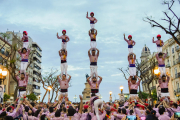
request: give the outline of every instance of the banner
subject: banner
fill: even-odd
[[[4,89],[4,85],[0,85],[0,103],[3,103]]]

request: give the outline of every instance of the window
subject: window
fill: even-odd
[[[4,54],[5,54],[5,48],[4,47],[1,49],[1,53]]]
[[[6,85],[4,85],[4,94],[6,91]]]
[[[1,55],[0,57],[0,62],[1,66],[3,62],[3,59]]]
[[[174,52],[174,44],[172,47],[172,55]]]

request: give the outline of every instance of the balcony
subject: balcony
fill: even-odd
[[[156,89],[156,86],[154,86],[149,89],[153,90]]]
[[[170,68],[170,64],[168,64],[170,63],[166,64],[166,68]]]
[[[145,84],[146,82],[147,81],[142,81],[142,84]]]
[[[33,89],[33,92],[38,93],[40,93],[40,89]]]
[[[175,61],[173,61],[173,66],[177,64],[177,60]]]
[[[175,47],[176,52],[179,52],[180,51],[180,47],[178,46]]]
[[[176,58],[176,63],[179,64],[180,64],[180,56],[177,60]]]
[[[37,86],[41,86],[41,83],[39,82],[33,81],[33,84]]]
[[[177,88],[176,93],[180,93],[180,88]]]
[[[166,55],[166,58],[169,58],[169,53],[167,51]]]
[[[173,45],[171,44],[175,43],[175,40],[171,39],[171,42],[170,40],[169,45]]]

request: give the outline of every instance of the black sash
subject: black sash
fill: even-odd
[[[26,86],[19,86],[19,91],[26,91]]]
[[[96,39],[91,39],[91,41],[96,41]]]
[[[93,104],[95,100],[96,100],[100,98],[96,97],[92,100],[92,102]]]
[[[68,89],[61,89],[60,92],[68,92]]]
[[[91,93],[98,93],[99,91],[99,89],[91,89]]]
[[[61,60],[61,63],[66,63],[68,61],[64,60]]]
[[[130,94],[137,94],[137,90],[133,89],[131,89],[130,92]]]
[[[161,93],[168,93],[168,88],[161,88]]]
[[[90,65],[94,65],[97,66],[97,62],[91,62]]]

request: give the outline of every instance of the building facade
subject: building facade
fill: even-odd
[[[33,54],[31,58],[28,59],[33,59],[32,63],[30,65],[27,70],[27,71],[29,75],[28,83],[27,88],[27,94],[33,93],[38,96],[38,95],[42,94],[40,92],[40,88],[41,86],[40,81],[37,80],[37,76],[41,73],[41,64],[42,50],[39,45],[35,42],[33,42],[33,40],[29,35],[28,37],[29,45],[29,49],[31,49],[32,54]],[[9,42],[12,46],[16,46],[18,50],[22,48],[22,43],[21,39],[23,35],[22,33],[18,32],[14,32],[14,36],[12,31],[7,31],[6,33],[8,34],[10,38],[9,37]],[[14,95],[14,91],[17,85],[13,78],[10,78],[10,85],[9,94],[13,96]],[[15,57],[17,57],[14,59],[18,59],[16,61],[17,74],[20,70],[20,56],[18,52],[17,52]]]
[[[165,58],[165,62],[166,68],[169,68],[171,76],[170,76],[172,81],[172,85],[175,96],[176,94],[176,99],[178,99],[180,95],[180,85],[179,87],[180,81],[180,48],[178,44],[171,38],[164,42],[164,45],[162,49],[163,53],[167,53],[167,57]],[[158,68],[158,64],[155,55],[156,53],[151,54],[149,48],[148,48],[145,46],[142,51],[141,56],[141,63],[142,67],[146,67],[148,69],[143,71],[145,73],[150,71],[148,70],[152,70],[152,69],[149,65],[148,67],[150,60],[148,59],[152,58],[155,59]],[[151,90],[156,89],[156,85],[158,82],[158,78],[154,78],[153,80],[154,81],[150,83],[150,88]],[[148,93],[148,91],[147,84],[144,84],[148,81],[146,80],[142,80],[142,85],[143,91]],[[178,37],[180,41],[180,35],[176,36]]]

